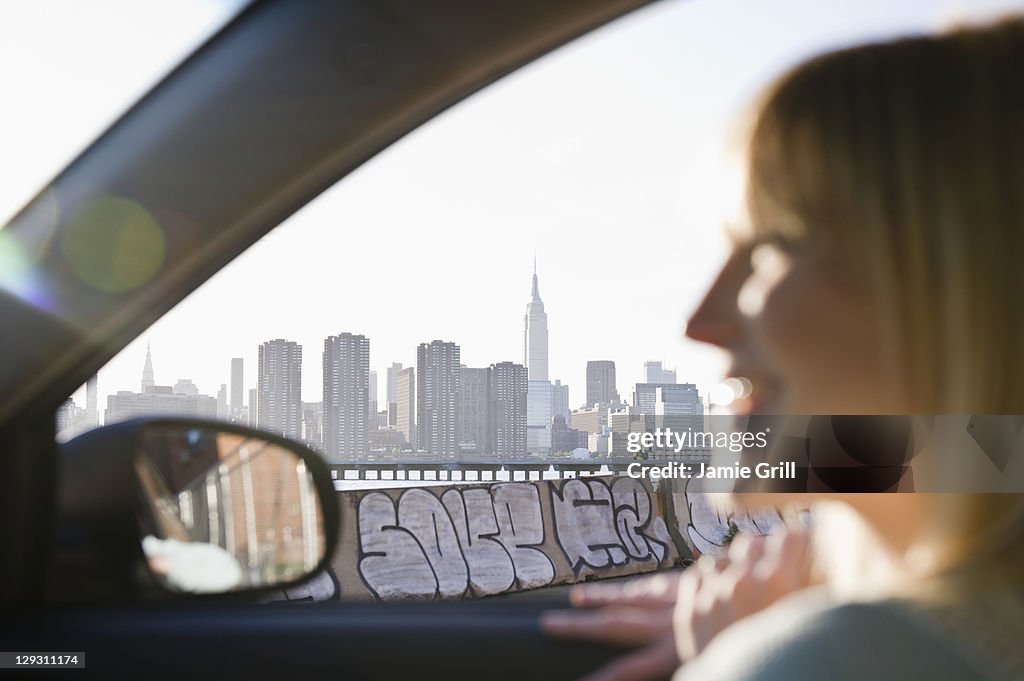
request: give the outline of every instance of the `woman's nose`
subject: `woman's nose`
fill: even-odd
[[[708,290],[701,302],[686,322],[685,335],[690,339],[724,348],[729,348],[735,346],[743,334],[744,322],[737,303],[739,292],[749,272],[749,260],[744,261],[742,253],[734,253],[727,261]]]

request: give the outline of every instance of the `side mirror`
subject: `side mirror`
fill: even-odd
[[[60,501],[55,560],[54,598],[66,603],[98,600],[133,601],[174,598],[186,594],[228,594],[248,596],[297,585],[326,567],[338,537],[338,506],[328,469],[318,455],[302,445],[271,434],[226,423],[178,418],[143,418],[88,432],[62,446]]]

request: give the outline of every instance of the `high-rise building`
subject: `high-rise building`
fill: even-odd
[[[223,419],[227,419],[229,415],[228,410],[228,399],[227,384],[221,384],[220,388],[217,395],[217,417]]]
[[[568,423],[570,414],[569,385],[563,385],[560,380],[555,380],[552,384],[552,416],[562,416],[565,422]]]
[[[680,432],[688,430],[699,431],[704,431],[704,406],[695,384],[679,384],[677,385],[665,385],[657,387],[654,406],[655,427],[668,428]]]
[[[544,306],[539,294],[538,278],[535,260],[532,281],[531,298],[524,316],[524,364],[528,371],[528,378],[532,381],[548,381],[548,340],[547,317]]]
[[[378,376],[376,371],[369,371],[368,387],[369,395],[370,413],[375,416],[378,409]]]
[[[402,434],[406,442],[413,451],[417,451],[416,393],[417,395],[416,372],[414,366],[395,371],[395,429]]]
[[[460,370],[459,425],[459,451],[464,454],[483,454],[490,451],[489,433],[489,408],[490,368],[474,368],[462,366]]]
[[[654,415],[657,391],[659,387],[671,387],[675,384],[664,384],[659,382],[651,383],[636,383],[633,394],[633,406],[639,408],[641,412],[647,415]]]
[[[549,454],[551,450],[552,391],[550,382],[529,380],[528,384],[527,405],[527,452],[535,454]]]
[[[400,361],[392,361],[391,366],[387,368],[387,374],[386,378],[387,384],[384,395],[384,409],[387,410],[387,424],[389,427],[393,426],[397,423],[398,409],[397,385],[395,382],[401,369],[401,365]]]
[[[367,453],[367,439],[371,414],[376,415],[371,409],[370,398],[369,339],[362,335],[343,333],[325,339],[323,357],[323,433],[324,451],[329,460],[335,461],[361,457]]]
[[[254,428],[258,427],[258,391],[255,387],[248,390],[247,421],[249,426]]]
[[[302,411],[302,439],[305,444],[311,448],[319,452],[323,452],[323,402],[303,402],[301,407]]]
[[[154,372],[153,368],[150,345],[147,342],[147,349],[141,383],[141,393],[146,393],[147,388],[155,386]]]
[[[646,383],[637,383],[633,396],[633,405],[645,414],[655,414],[655,406],[659,399],[663,400],[681,402],[688,401],[694,404],[701,401],[696,386],[688,383],[680,384]],[[658,397],[660,389],[662,397]]]
[[[397,386],[396,382],[398,373],[403,369],[402,363],[394,362],[386,369],[386,399],[388,403],[397,402]]]
[[[230,410],[232,419],[239,419],[243,408],[244,390],[244,362],[243,358],[231,358],[231,375]]]
[[[668,385],[676,383],[676,371],[664,369],[662,361],[645,361],[644,368],[645,383],[650,384],[664,384]]]
[[[553,395],[551,385],[548,379],[548,340],[547,317],[543,302],[540,297],[538,278],[535,260],[532,281],[531,299],[524,314],[524,362],[528,375],[527,410],[527,451],[540,454],[550,453],[551,445],[551,423]]]
[[[617,404],[620,400],[616,387],[616,371],[614,361],[605,360],[587,362],[586,406],[590,407],[596,404]]]
[[[417,445],[419,449],[436,456],[453,457],[458,453],[460,373],[460,347],[454,343],[436,340],[420,344],[417,350],[417,395],[416,399],[417,415]]]
[[[524,456],[527,452],[527,410],[528,390],[527,369],[522,365],[510,362],[502,362],[491,365],[489,372],[489,450],[500,458],[515,458]]]
[[[646,424],[645,415],[641,413],[639,408],[632,406],[621,406],[608,409],[607,422],[610,440],[608,444],[610,454],[621,455],[629,453],[627,448],[631,434],[643,433],[648,430]]]
[[[75,423],[76,410],[78,410],[72,398],[67,398],[56,411],[56,434],[59,435],[69,432]]]
[[[397,415],[397,386],[396,382],[398,372],[402,370],[403,366],[401,363],[393,362],[391,366],[386,369],[386,408],[388,412],[388,422],[389,426],[395,426]]]
[[[99,425],[98,404],[98,375],[95,374],[86,381],[86,398],[85,421],[88,427],[96,427]]]
[[[88,410],[78,407],[71,398],[67,398],[58,409],[56,415],[56,434],[58,441],[65,442],[82,433],[96,427],[96,424],[92,423],[88,414]]]
[[[259,346],[257,387],[258,393],[257,405],[258,411],[257,423],[260,428],[295,439],[301,438],[301,380],[302,348],[297,342],[281,339],[277,339],[264,342]]]

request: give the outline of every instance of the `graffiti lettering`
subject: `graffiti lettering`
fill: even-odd
[[[600,479],[567,481],[560,491],[552,486],[552,502],[558,541],[574,572],[578,573],[583,567],[602,568],[611,565],[623,565],[629,561],[659,563],[666,557],[671,540],[663,518],[659,517],[652,523],[652,511],[649,493],[639,481],[631,478],[618,478],[612,484]]]
[[[629,574],[672,564],[678,554],[646,483],[628,478],[614,480],[510,482],[478,487],[445,487],[365,492],[357,500],[358,575],[374,597],[381,600],[452,598],[489,595],[575,581],[585,567],[600,573]]]

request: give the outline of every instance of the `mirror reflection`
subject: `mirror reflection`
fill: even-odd
[[[297,452],[260,438],[207,426],[201,427],[177,424],[154,424],[143,431],[135,463],[142,499],[140,518],[143,549],[151,572],[169,589],[197,593],[213,593],[290,583],[312,572],[323,557],[325,544],[322,513],[312,474]]]

